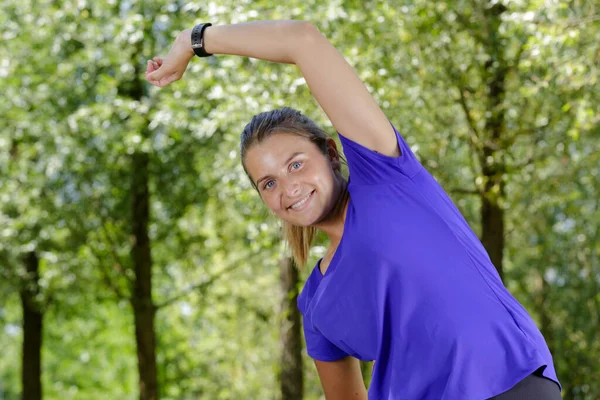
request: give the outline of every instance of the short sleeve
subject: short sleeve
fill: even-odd
[[[397,129],[392,125],[401,155],[398,157],[392,157],[381,154],[367,148],[354,141],[347,138],[338,132],[343,149],[349,168],[351,183],[356,184],[363,185],[393,183],[399,179],[410,178],[420,172],[423,167],[411,150],[407,143]]]
[[[337,347],[311,326],[310,322],[306,321],[306,317],[303,317],[303,324],[307,351],[308,355],[312,358],[319,361],[335,361],[348,356],[349,355]]]
[[[324,361],[336,361],[349,355],[340,349],[319,332],[313,325],[311,319],[311,315],[310,304],[322,280],[322,276],[319,267],[318,262],[313,269],[297,299],[298,308],[303,316],[303,325],[307,351],[308,355],[315,360]]]

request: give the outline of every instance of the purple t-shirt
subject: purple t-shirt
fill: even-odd
[[[340,135],[350,172],[348,189],[350,197],[342,239],[325,274],[321,274],[318,263],[307,280],[297,302],[303,317],[308,356],[321,361],[333,361],[349,355],[365,361],[376,360],[369,392],[369,400],[483,400],[506,391],[543,365],[543,375],[558,383],[551,355],[543,337],[528,313],[506,289],[480,241],[443,189],[418,161],[398,131],[394,128],[402,156],[395,158],[374,152]]]

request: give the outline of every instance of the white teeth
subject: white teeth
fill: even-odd
[[[299,207],[305,203],[308,199],[311,196],[312,192],[310,192],[300,201],[292,205],[290,208],[294,209]]]

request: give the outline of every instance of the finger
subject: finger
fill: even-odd
[[[151,66],[152,70],[151,72],[147,74],[147,79],[150,81],[154,81],[158,82],[171,72],[169,72],[166,69],[161,67],[157,68],[155,66]]]
[[[166,78],[161,79],[163,80],[157,81],[152,81],[151,83],[155,86],[160,87],[164,87],[168,85]]]
[[[147,61],[146,74],[153,72],[155,70],[153,62],[150,60]]]
[[[160,65],[156,62],[153,60],[148,60],[149,71],[150,73],[155,71],[159,69],[162,65],[162,64]]]
[[[163,65],[164,59],[158,57],[154,57],[152,60],[152,62],[156,68],[160,68]]]
[[[150,71],[152,72],[146,72],[145,76],[146,76],[147,81],[153,85],[155,85],[156,86],[159,81],[160,80],[156,80],[158,79],[153,78],[152,73],[154,72]]]
[[[149,79],[149,81],[153,86],[162,87],[166,85],[164,84],[162,84],[161,81],[151,81]]]
[[[162,78],[158,79],[153,79],[151,75],[146,76],[148,81],[153,85],[159,87],[164,87],[168,85],[177,79],[174,74],[170,74],[172,75],[163,76]]]
[[[176,75],[178,74],[173,74],[166,76],[163,78],[158,82],[158,86],[163,87],[167,86],[176,81],[180,79],[181,78]]]
[[[170,75],[170,76],[165,77],[159,82],[162,88],[163,87],[169,85],[177,79],[174,75]]]
[[[158,81],[163,77],[173,73],[171,65],[164,65],[164,59],[159,57],[155,57],[151,60],[149,60],[151,64],[151,73],[156,74],[151,78]]]

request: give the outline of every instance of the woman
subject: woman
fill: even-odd
[[[298,65],[312,93],[338,131],[351,175],[347,182],[340,173],[340,157],[335,142],[306,117],[288,107],[255,116],[242,133],[242,164],[264,202],[284,222],[286,235],[297,261],[303,265],[316,228],[324,232],[331,241],[325,256],[316,264],[299,297],[298,306],[302,313],[308,354],[314,359],[327,400],[363,399],[367,398],[357,359],[376,360],[367,399],[421,399],[560,399],[559,385],[548,346],[529,315],[505,288],[482,245],[444,191],[418,161],[398,131],[391,124],[347,62],[311,23],[299,21],[265,21],[234,25],[200,26],[181,32],[167,56],[148,61],[147,81],[161,87],[181,78],[193,55],[229,54]]]

